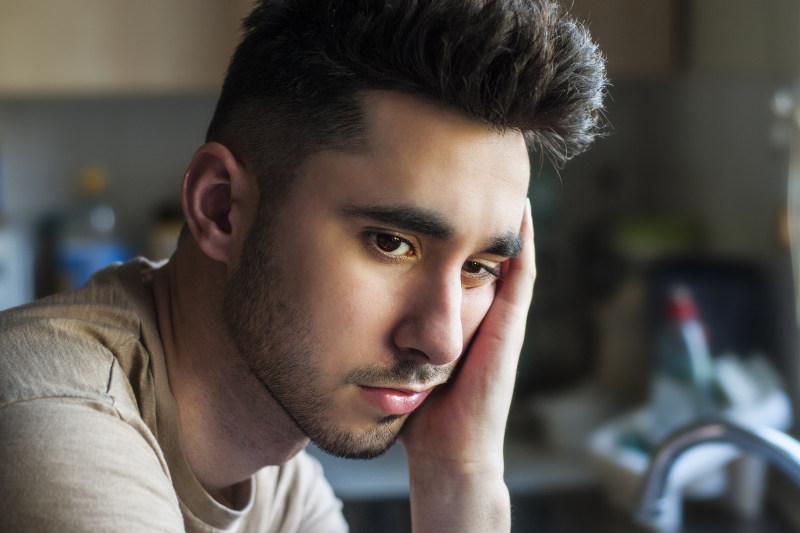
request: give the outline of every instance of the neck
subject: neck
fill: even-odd
[[[282,464],[298,453],[308,442],[282,408],[255,377],[235,349],[222,322],[217,316],[227,274],[225,266],[209,259],[191,242],[183,244],[169,262],[155,273],[153,290],[171,390],[177,403],[183,450],[194,473],[202,485],[212,494],[222,494],[235,485],[248,479],[263,466]]]

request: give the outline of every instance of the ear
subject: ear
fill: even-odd
[[[207,143],[197,150],[184,176],[182,184],[182,205],[187,224],[198,245],[205,255],[214,260],[228,264],[238,253],[238,245],[249,228],[247,221],[250,219],[249,205],[257,195],[249,189],[255,186],[245,171],[243,166],[224,145],[217,143]]]

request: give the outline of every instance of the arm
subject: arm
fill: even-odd
[[[494,300],[477,333],[456,379],[439,391],[435,391],[421,409],[410,418],[400,436],[408,457],[411,492],[412,523],[415,532],[481,532],[510,530],[510,497],[503,479],[503,441],[514,386],[517,364],[523,341],[528,308],[532,297],[535,269],[532,222],[529,205],[525,210],[521,231],[524,247],[520,256],[509,260],[504,266],[504,276]]]

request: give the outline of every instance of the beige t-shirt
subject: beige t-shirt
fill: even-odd
[[[323,476],[319,463],[303,452],[282,466],[262,468],[250,481],[250,500],[243,510],[231,510],[212,499],[193,475],[181,448],[176,404],[169,388],[163,351],[155,320],[151,290],[142,275],[154,266],[141,259],[98,272],[84,288],[0,313],[0,531],[134,531],[339,532],[348,530],[338,501]]]

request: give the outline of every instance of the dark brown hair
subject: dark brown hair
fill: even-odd
[[[600,130],[599,118],[607,82],[603,58],[585,30],[551,0],[261,0],[244,22],[244,38],[233,55],[207,138],[224,144],[259,175],[262,196],[279,192],[307,156],[322,149],[358,150],[364,143],[362,96],[368,90],[396,90],[431,100],[500,130],[512,129],[522,131],[531,150],[551,159],[558,166],[587,148]]]

